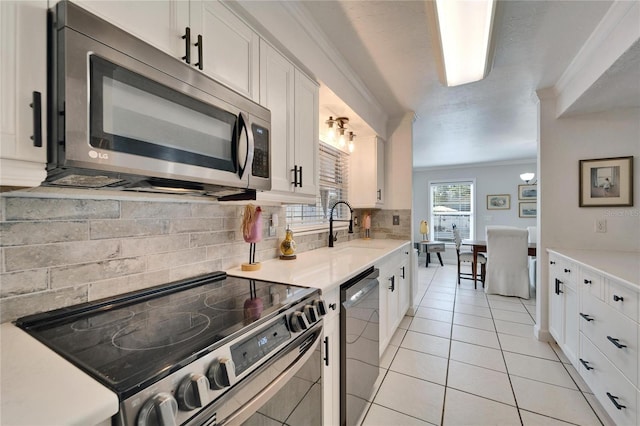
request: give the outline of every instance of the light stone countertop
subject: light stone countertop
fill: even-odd
[[[118,412],[119,404],[117,395],[12,323],[4,323],[0,327],[0,425],[95,425],[109,419]]]
[[[385,256],[405,246],[409,249],[411,243],[407,240],[375,239],[368,240],[359,239],[337,244],[332,248],[326,247],[297,254],[297,258],[293,260],[281,260],[277,258],[262,262],[259,271],[242,271],[240,266],[227,270],[228,275],[295,285],[318,288],[326,292],[338,286],[373,265]]]
[[[640,252],[607,251],[599,250],[577,249],[556,249],[550,248],[546,250],[570,259],[582,265],[596,270],[605,276],[623,283],[636,291],[640,291]]]

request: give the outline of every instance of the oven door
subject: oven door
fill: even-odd
[[[219,399],[189,421],[187,425],[241,425],[266,424],[296,426],[316,426],[322,424],[322,385],[321,378],[322,370],[321,349],[322,321],[320,321],[278,353],[273,358],[232,388]]]

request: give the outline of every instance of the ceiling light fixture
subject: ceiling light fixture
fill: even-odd
[[[442,82],[448,86],[456,86],[481,80],[487,76],[492,64],[492,51],[491,36],[496,4],[495,0],[435,0],[434,4],[435,10],[435,20],[437,25],[441,60],[440,75]]]
[[[530,182],[535,176],[535,174],[531,172],[526,172],[528,173],[524,173],[520,174],[520,178],[527,184],[529,184],[529,180]]]

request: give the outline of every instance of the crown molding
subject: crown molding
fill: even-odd
[[[526,164],[537,164],[537,158],[531,158],[529,159],[525,159],[509,160],[492,162],[472,163],[453,165],[446,166],[422,167],[413,167],[413,173],[427,172],[443,170],[466,169],[477,168],[506,166]]]

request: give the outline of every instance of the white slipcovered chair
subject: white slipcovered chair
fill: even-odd
[[[458,229],[454,225],[453,229],[453,233],[457,256],[457,283],[460,284],[460,278],[470,279],[474,279],[474,275],[476,268],[473,262],[473,253],[470,251],[461,251],[460,249],[462,240]],[[486,271],[486,267],[487,259],[484,254],[478,252],[477,258],[477,262],[481,265],[480,280],[484,286]],[[472,271],[471,273],[461,273],[461,262],[470,262]],[[477,284],[473,287],[476,288]]]
[[[504,227],[487,227],[487,257],[489,264],[486,276],[485,289],[486,294],[497,294],[507,296],[514,296],[526,299],[530,298],[528,268],[528,231],[523,229]]]
[[[536,256],[530,256],[528,260],[529,274],[530,285],[532,289],[536,289]],[[528,243],[537,243],[537,227],[532,226],[527,227],[528,235]]]

